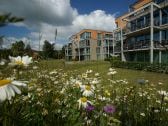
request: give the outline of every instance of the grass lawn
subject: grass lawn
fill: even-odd
[[[21,65],[11,66],[1,67],[0,70],[0,88],[10,92],[2,92],[3,95],[0,95],[0,125],[9,126],[18,126],[18,124],[26,126],[34,125],[47,126],[53,125],[66,126],[106,126],[110,125],[115,126],[168,126],[168,118],[167,114],[168,110],[168,75],[164,74],[132,70],[115,68],[118,74],[112,75],[116,71],[112,69],[108,71],[111,66],[109,62],[105,61],[75,62],[64,62],[64,60],[44,60],[37,63],[36,62],[32,63],[28,68]],[[2,78],[12,77],[16,77],[16,81],[12,81]],[[142,81],[138,84],[137,79],[149,80],[149,83]],[[19,86],[21,82],[28,86],[23,87]],[[11,83],[16,83],[15,89],[14,87]],[[4,100],[5,96],[9,99]],[[162,82],[163,84],[158,84],[158,82]],[[110,72],[110,76],[106,74]],[[15,91],[17,95],[13,92]]]
[[[52,60],[50,61],[43,61],[39,64],[41,64],[41,67],[49,69],[62,69],[65,71],[72,71],[72,70],[79,73],[86,72],[87,68],[88,70],[90,69],[94,70],[96,72],[100,73],[100,74],[106,84],[107,77],[108,79],[107,72],[110,67],[111,66],[109,62],[105,61],[101,61],[83,62],[66,62],[66,63],[62,60]],[[134,70],[124,69],[116,68],[117,72],[118,72],[115,76],[116,79],[126,79],[131,83],[132,83],[136,84],[138,79],[142,79],[149,80],[151,83],[158,84],[158,82],[162,82],[164,88],[168,89],[168,76],[167,74],[157,73]]]

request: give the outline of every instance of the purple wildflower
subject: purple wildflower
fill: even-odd
[[[96,108],[94,106],[89,103],[88,104],[86,108],[86,111],[90,112],[94,110]]]
[[[103,110],[108,114],[113,114],[115,111],[116,110],[114,106],[110,105],[107,105],[103,107]]]

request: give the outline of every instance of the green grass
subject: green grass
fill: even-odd
[[[22,91],[22,95],[18,95],[9,102],[8,99],[0,104],[0,125],[9,126],[18,126],[18,124],[27,126],[32,125],[44,125],[77,126],[86,124],[86,117],[92,120],[91,123],[95,126],[106,126],[110,123],[116,123],[116,126],[126,126],[130,125],[139,126],[163,126],[168,124],[167,119],[168,98],[166,93],[168,88],[168,75],[149,72],[115,68],[118,73],[112,77],[106,74],[111,66],[109,62],[103,61],[77,62],[64,62],[64,60],[44,60],[37,63],[33,63],[27,68],[20,66],[11,67],[11,66],[2,67],[2,71],[0,71],[0,79],[6,78],[11,76],[16,77],[16,80],[24,80],[28,87],[24,88],[20,87]],[[92,112],[88,112],[83,107],[79,109],[79,105],[78,101],[81,101],[81,97],[89,100],[95,108]],[[110,105],[116,108],[116,112],[109,114],[103,109],[105,105]],[[93,95],[85,97],[83,89],[92,91],[91,86],[95,87],[92,90]],[[142,79],[149,80],[149,82],[142,86],[142,84],[137,84],[137,79]],[[94,73],[98,73],[100,73],[97,84],[92,84],[95,79]],[[89,75],[85,78],[82,73],[86,74],[86,71],[91,69],[94,72],[86,75]],[[121,82],[120,80],[126,79],[129,83],[127,84]],[[158,82],[162,82],[164,85],[158,85]],[[164,92],[163,96],[160,91]],[[90,89],[86,89],[87,85]],[[82,86],[79,86],[80,82]],[[105,112],[107,116],[104,116]],[[120,120],[121,124],[118,124]]]
[[[86,72],[87,68],[88,70],[91,69],[95,71],[95,72],[99,72],[102,77],[104,81],[103,83],[104,83],[108,82],[106,81],[108,77],[107,74],[108,70],[110,67],[111,66],[109,62],[105,61],[99,61],[81,62],[66,62],[66,63],[62,60],[53,60],[49,61],[44,61],[40,62],[40,64],[42,68],[53,69],[62,69],[67,72],[75,70],[74,71],[79,73]],[[116,79],[126,79],[130,82],[134,84],[138,82],[137,81],[138,79],[142,79],[149,80],[151,83],[158,84],[158,82],[162,82],[163,83],[163,87],[167,87],[165,88],[168,89],[168,75],[166,74],[157,73],[149,72],[134,70],[124,69],[116,68],[117,72],[118,72],[115,76]]]

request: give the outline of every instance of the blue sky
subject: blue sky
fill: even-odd
[[[0,0],[0,12],[12,12],[12,14],[20,17],[24,17],[25,21],[16,25],[13,24],[0,28],[0,35],[5,35],[6,37],[10,37],[18,39],[30,38],[32,42],[32,45],[35,44],[38,38],[39,32],[43,33],[43,39],[48,39],[49,41],[53,41],[55,28],[56,30],[56,27],[58,31],[57,44],[62,45],[67,43],[69,36],[75,33],[84,28],[97,29],[110,31],[115,28],[115,17],[119,16],[127,12],[129,5],[135,2],[137,0],[70,0],[41,0],[35,1],[37,0],[32,0],[32,3],[25,0],[13,0],[12,5],[10,0]],[[15,6],[20,6],[18,7]]]
[[[113,13],[111,14],[118,12],[117,14],[119,15],[124,13],[127,12],[129,5],[135,2],[137,0],[71,0],[71,5],[76,8],[77,8],[80,13],[83,14],[90,13],[92,11],[99,9],[104,10],[108,13]]]

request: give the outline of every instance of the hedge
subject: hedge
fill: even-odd
[[[163,64],[155,63],[153,64],[145,62],[124,62],[117,60],[111,60],[110,63],[111,61],[111,65],[112,67],[123,68],[137,70],[142,70],[151,72],[155,72],[168,74],[168,64]]]

